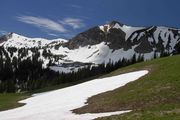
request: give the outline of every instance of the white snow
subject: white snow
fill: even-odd
[[[109,48],[108,43],[102,42],[102,43],[90,46],[80,47],[77,49],[71,50],[65,47],[59,47],[59,49],[53,49],[55,48],[49,49],[53,55],[62,55],[66,56],[64,58],[59,60],[57,63],[58,64],[65,63],[69,63],[65,61],[75,62],[90,63],[99,64],[104,63],[106,64],[110,62],[108,61],[114,62],[114,63],[118,61],[123,59],[123,58],[127,59],[131,59],[133,56],[135,54],[140,55],[133,50],[138,46],[136,45],[131,47],[133,48],[126,51],[122,48],[123,49],[114,50]],[[53,66],[49,68],[53,69],[51,70],[68,73],[73,71],[77,71],[78,69],[73,67],[63,68],[65,67],[57,66]],[[153,55],[148,53],[143,56],[145,56],[145,60],[152,59]]]
[[[97,79],[77,85],[70,87],[49,92],[42,94],[37,95],[28,99],[20,101],[20,103],[26,103],[26,105],[25,106],[10,110],[6,111],[0,112],[0,120],[90,120],[99,117],[114,115],[130,112],[132,110],[124,111],[119,111],[115,112],[105,113],[89,114],[91,113],[76,115],[78,114],[73,114],[71,110],[84,106],[87,101],[88,98],[95,95],[108,91],[110,91],[123,86],[130,82],[134,81],[143,76],[147,74],[148,72],[147,70],[143,70],[141,71],[133,72],[116,76],[107,78],[99,79]]]
[[[72,71],[75,72],[76,72],[81,68],[83,67],[66,67],[54,66],[50,66],[50,69],[57,72],[62,73],[71,73]]]
[[[123,48],[121,49],[116,50],[110,49],[107,43],[103,42],[102,43],[95,45],[94,45],[89,48],[87,47],[89,46],[81,47],[79,48],[74,50],[70,50],[67,48],[61,47],[57,50],[53,49],[51,49],[51,53],[52,53],[55,55],[65,55],[66,57],[62,58],[65,60],[63,62],[61,59],[59,62],[60,63],[69,63],[65,61],[66,60],[82,62],[83,63],[90,63],[99,64],[104,63],[106,64],[110,62],[110,61],[114,63],[118,61],[123,59],[123,58],[127,59],[131,59],[133,56],[135,54],[140,55],[134,51],[134,48],[138,46],[136,45],[132,47],[133,48],[126,51]],[[78,70],[78,68],[70,67],[66,67],[66,68],[59,66],[51,66],[50,69],[57,71],[67,73]],[[147,55],[148,58],[151,58],[151,54],[150,56]]]
[[[141,32],[137,39],[139,40],[142,36],[144,36],[145,33],[143,32]]]
[[[171,41],[170,43],[171,49],[168,51],[171,52],[175,49],[174,48],[178,41],[179,37],[176,36],[175,38],[174,35],[171,30],[170,32],[169,29],[170,28],[164,27],[158,27],[156,31],[154,33],[154,37],[157,44],[159,40],[158,37],[159,39],[159,34],[163,41],[163,45],[166,49],[166,47],[168,43],[169,37]]]
[[[136,31],[145,28],[143,27],[135,27],[124,25],[121,27],[117,22],[112,28],[120,29],[126,33],[126,35],[125,39],[127,40],[130,36],[131,34],[132,36],[132,33]],[[105,28],[107,28],[107,33],[109,30],[110,28],[111,30],[111,26],[107,24],[106,25],[102,26],[104,25],[98,27],[100,28],[100,29],[105,32]]]
[[[133,32],[134,32],[138,30],[143,29],[143,27],[134,27],[123,25],[123,27],[121,28],[126,34],[126,38],[125,39],[127,40]]]
[[[136,38],[138,34],[136,33],[135,32],[131,39],[131,41],[135,39]]]
[[[6,41],[4,44],[4,42],[0,44],[0,46],[3,45],[6,47],[13,47],[20,48],[27,47],[25,48],[39,47],[41,46],[42,47],[55,42],[57,43],[60,42],[67,42],[67,40],[59,38],[59,39],[48,40],[43,38],[30,38],[16,34],[17,33],[12,33],[12,37]]]
[[[144,59],[145,61],[150,60],[154,58],[154,51],[152,51],[152,52],[144,54]]]
[[[99,26],[100,29],[104,32],[105,32],[104,27],[105,26]]]

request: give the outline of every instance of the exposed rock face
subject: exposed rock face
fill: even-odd
[[[6,35],[4,35],[0,37],[0,43],[4,42],[11,38],[13,33],[9,33]]]
[[[113,28],[109,30],[109,33],[108,31],[106,38],[107,36],[107,42],[111,43],[109,45],[110,48],[115,49],[121,49],[119,48],[129,49],[130,47],[126,41],[125,40],[125,34],[126,36],[125,31],[124,33],[121,29],[117,29]]]
[[[99,27],[94,27],[84,32],[79,34],[73,38],[68,42],[68,48],[73,49],[75,49],[79,47],[79,46],[83,47],[89,45],[93,45],[98,44],[104,41],[106,41],[106,36],[104,32],[99,29]]]
[[[123,48],[127,49],[130,48],[130,44],[129,46],[125,41],[125,37],[126,33],[120,29],[112,28],[116,25],[114,24],[120,24],[118,25],[122,26],[124,25],[118,22],[114,21],[110,23],[109,22],[109,26],[105,26],[105,31],[103,31],[97,26],[98,27],[94,27],[84,32],[79,34],[70,40],[70,41],[67,46],[71,49],[75,49],[81,46],[82,47],[89,45],[93,45],[98,44],[104,41],[109,43],[109,47],[113,49],[118,49]],[[107,30],[108,29],[110,30]]]

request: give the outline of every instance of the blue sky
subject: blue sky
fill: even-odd
[[[175,27],[180,28],[180,17],[179,13],[180,11],[179,7],[180,3],[180,0],[0,0],[0,34],[4,34],[8,32],[13,32],[24,35],[30,37],[40,37],[47,38],[51,39],[60,37],[63,38],[70,38],[76,34],[84,31],[91,27],[98,25],[104,24],[110,21],[115,20],[128,25],[137,26],[144,26],[159,25]]]

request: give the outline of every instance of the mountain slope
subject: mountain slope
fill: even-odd
[[[96,120],[154,120],[158,119],[159,120],[180,119],[180,103],[179,105],[180,97],[179,99],[180,93],[180,76],[179,72],[180,68],[180,57],[178,54],[177,56],[167,57],[145,62],[140,63],[123,68],[116,70],[111,73],[104,76],[103,77],[118,75],[127,72],[139,70],[146,69],[150,70],[150,73],[139,80],[131,83],[121,88],[116,89],[116,90],[104,93],[93,97],[88,99],[88,105],[79,109],[74,110],[75,113],[89,113],[117,111],[122,110],[133,109],[133,111],[129,113],[122,115],[115,116],[104,118],[100,118]]]
[[[39,60],[43,60],[43,66],[47,68],[49,62],[54,65],[50,67],[50,68],[56,71],[63,72],[67,72],[76,71],[80,68],[84,67],[88,65],[92,65],[111,62],[116,62],[123,59],[123,58],[128,60],[132,59],[133,55],[136,55],[136,58],[140,57],[144,57],[145,60],[147,60],[165,55],[171,55],[176,54],[180,52],[180,30],[174,28],[151,26],[153,27],[133,27],[125,25],[115,21],[113,21],[108,24],[100,26],[97,26],[77,35],[75,37],[68,41],[61,39],[53,40],[49,40],[38,38],[29,38],[13,33],[6,35],[6,41],[5,38],[0,38],[1,45],[8,53],[10,52],[5,49],[10,48],[15,48],[20,49],[24,48],[27,50],[28,54],[22,57],[22,59],[26,59],[34,54],[34,52],[31,48],[36,48],[39,53]],[[15,55],[7,56],[11,58],[18,54],[21,54],[17,51],[12,51]]]
[[[116,89],[116,90],[101,94],[88,99],[88,103],[89,105],[85,107],[86,109],[81,109],[74,112],[83,113],[90,112],[95,113],[121,110],[132,109],[133,111],[129,113],[121,115],[108,117],[104,118],[100,118],[97,120],[148,120],[166,120],[173,119],[178,120],[180,115],[179,108],[180,110],[179,98],[180,88],[179,84],[180,80],[179,72],[180,68],[180,56],[178,55],[176,56],[168,57],[140,63],[136,64],[123,68],[117,70],[109,74],[100,77],[106,77],[115,76],[120,74],[138,70],[147,69],[151,72],[146,76],[137,81],[130,83],[125,86],[121,88]],[[5,96],[0,94],[1,95],[1,100],[0,106],[3,106],[2,103],[6,103],[5,100],[10,101],[7,99],[2,99]],[[14,98],[8,98],[11,100]],[[19,94],[19,99],[21,96]]]
[[[66,40],[62,39],[49,40],[41,38],[31,38],[25,37],[21,35],[19,35],[15,33],[8,33],[8,34],[1,37],[0,40],[1,41],[0,44],[1,42],[0,46],[2,46],[6,48],[10,47],[21,48],[28,48],[39,47],[43,47],[48,45],[54,43],[58,44],[59,42],[64,43],[62,42],[67,42]]]

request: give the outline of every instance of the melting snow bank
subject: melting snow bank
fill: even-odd
[[[26,105],[22,107],[6,111],[0,112],[0,120],[89,120],[94,119],[100,117],[114,115],[125,113],[131,111],[122,111],[105,113],[89,114],[91,113],[86,114],[82,114],[78,115],[73,113],[72,112],[71,110],[84,106],[88,98],[95,95],[105,92],[113,90],[123,86],[130,82],[134,81],[143,76],[147,74],[149,72],[146,70],[141,71],[133,72],[116,76],[101,79],[97,79],[90,81],[77,85],[70,87],[49,92],[32,97],[25,100],[20,101],[20,103],[26,103]]]

